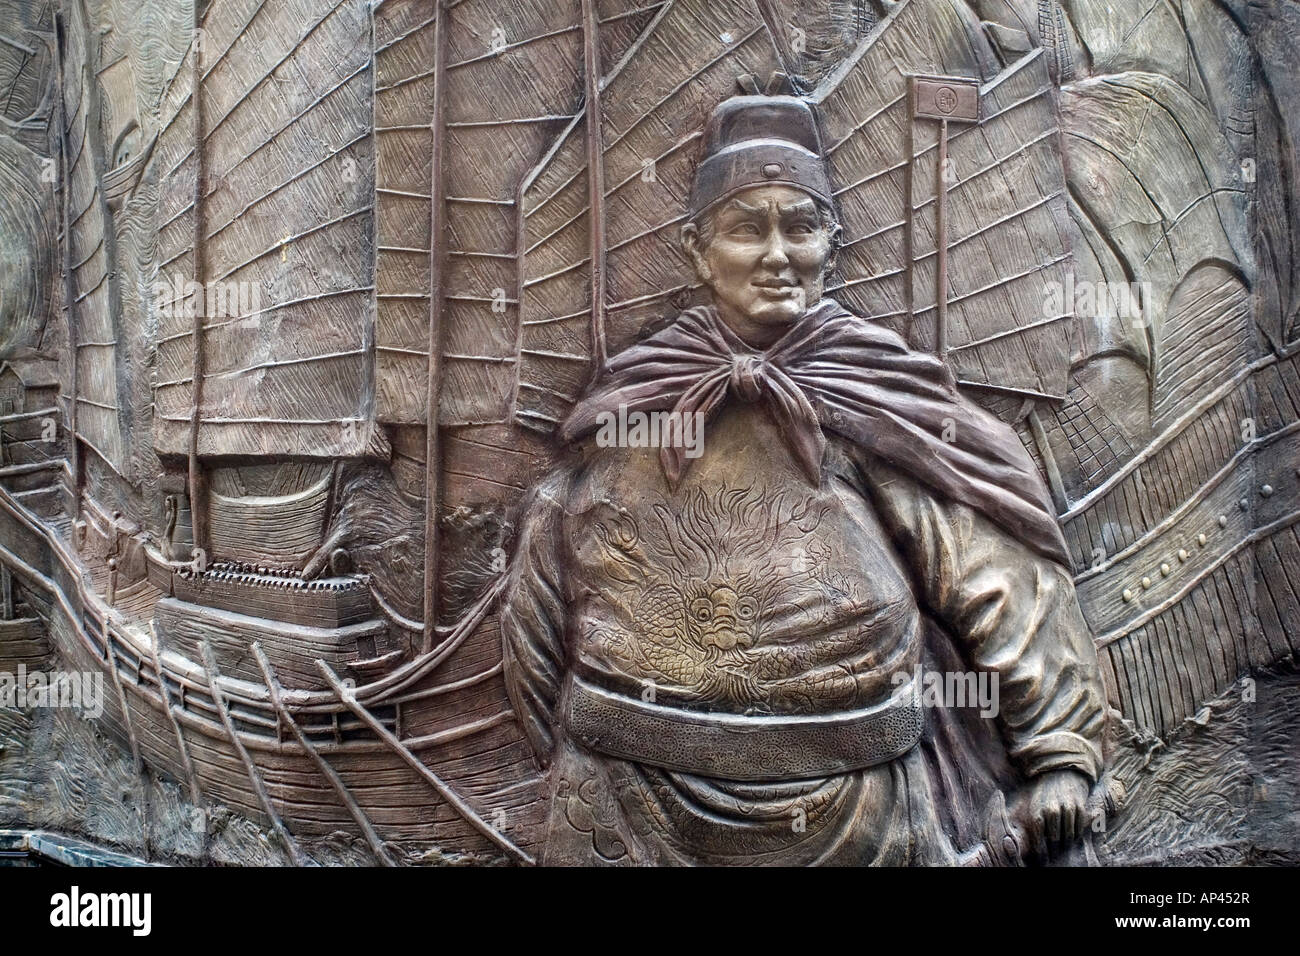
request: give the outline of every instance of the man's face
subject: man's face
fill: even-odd
[[[740,336],[753,344],[767,344],[821,298],[827,262],[832,250],[833,234],[823,223],[817,205],[807,193],[786,185],[755,186],[723,202],[707,214],[711,219],[703,235],[693,223],[684,229],[683,238],[701,279],[710,287],[721,316]]]

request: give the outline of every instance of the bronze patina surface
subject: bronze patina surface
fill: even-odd
[[[963,865],[1300,862],[1300,676],[1300,333],[1296,130],[1300,11],[1284,0],[1175,0],[1157,5],[1068,0],[0,0],[0,828],[155,861],[198,864]]]

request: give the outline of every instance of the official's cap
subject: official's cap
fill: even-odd
[[[814,115],[808,103],[799,97],[782,95],[741,95],[724,100],[715,110],[705,127],[703,152],[696,172],[690,200],[690,214],[693,218],[713,205],[746,188],[761,185],[788,185],[802,190],[828,205],[832,205],[830,180]]]

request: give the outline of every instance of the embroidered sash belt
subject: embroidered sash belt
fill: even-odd
[[[741,781],[809,779],[830,776],[887,762],[907,753],[921,737],[924,721],[914,676],[882,703],[866,709],[811,715],[750,715],[691,711],[650,702],[599,687],[571,674],[566,711],[567,727],[573,739],[591,750],[640,763],[702,776]]]

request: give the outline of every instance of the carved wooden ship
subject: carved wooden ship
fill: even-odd
[[[59,138],[67,347],[56,446],[33,440],[48,407],[0,417],[8,454],[0,468],[0,559],[15,588],[0,623],[0,667],[54,651],[68,667],[106,675],[105,730],[141,764],[183,784],[196,805],[222,804],[271,826],[294,862],[309,862],[298,841],[342,830],[363,837],[378,862],[401,863],[429,850],[530,863],[542,837],[544,786],[505,695],[495,609],[512,507],[557,453],[547,437],[602,361],[693,300],[688,268],[674,247],[702,117],[745,76],[815,73],[767,0],[573,0],[486,5],[479,0],[214,0],[198,7],[204,43],[169,59],[149,148],[100,178],[90,159],[102,150],[92,64],[107,57],[78,3],[64,10]],[[1127,191],[1117,169],[1151,146],[1121,130],[1125,96],[1177,112],[1184,95],[1136,74],[1074,80],[1065,37],[1051,15],[1008,38],[959,3],[905,0],[860,19],[842,57],[805,91],[823,121],[847,232],[835,294],[853,309],[935,347],[939,126],[913,117],[908,74],[967,77],[979,83],[980,119],[949,134],[947,350],[959,380],[1020,429],[1056,499],[1115,706],[1140,734],[1164,737],[1248,675],[1300,651],[1300,541],[1295,486],[1300,413],[1300,338],[1283,322],[1257,350],[1249,307],[1252,242],[1219,170],[1203,169],[1188,207],[1162,177],[1146,190],[1174,267],[1151,267],[1163,325],[1072,348],[1073,308],[1043,317],[1042,286],[1081,270],[1103,280],[1162,252],[1147,233],[1112,239],[1081,182]],[[158,314],[148,342],[134,342],[121,310],[148,307],[116,278],[110,252],[148,264],[141,277],[259,285],[263,306],[251,315]],[[374,510],[417,522],[404,579],[379,546],[352,549],[367,534],[347,508],[365,494],[381,494]],[[1118,423],[1089,361],[1141,364],[1143,428]],[[146,396],[127,385],[147,352],[154,376]],[[1228,343],[1207,360],[1185,344],[1212,338]],[[146,211],[157,228],[154,250],[136,236]],[[1081,145],[1069,170],[1059,158],[1069,139]]]

